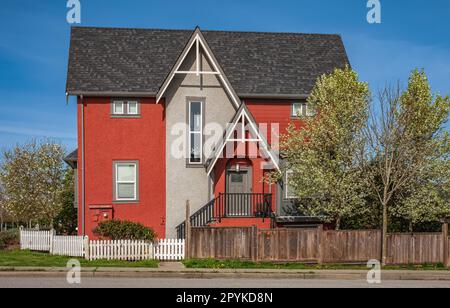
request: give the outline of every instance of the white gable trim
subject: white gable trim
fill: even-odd
[[[196,76],[205,75],[217,75],[225,87],[235,106],[237,109],[241,105],[241,101],[227,79],[224,73],[202,35],[199,29],[196,29],[188,45],[185,49],[166,80],[158,93],[156,102],[159,103],[159,102],[166,92],[175,76],[179,74],[195,74]],[[179,70],[194,45],[196,49],[196,71],[181,71]],[[200,48],[202,48],[213,67],[213,71],[200,71],[200,65],[201,57],[200,52]]]
[[[260,133],[256,126],[256,124],[250,113],[243,103],[237,114],[233,123],[230,125],[222,142],[215,152],[213,157],[213,161],[209,165],[207,169],[207,175],[209,176],[213,170],[220,156],[223,152],[226,145],[230,142],[239,142],[243,143],[250,142],[257,142],[261,144],[263,149],[276,167],[278,171],[282,171],[279,166],[279,162],[276,158],[276,156],[270,148],[266,139]],[[245,129],[245,120],[247,120],[250,125],[250,128],[253,133],[252,135],[256,135],[256,138],[246,138]],[[241,138],[239,139],[232,138],[239,122],[242,123],[241,128],[242,129]]]

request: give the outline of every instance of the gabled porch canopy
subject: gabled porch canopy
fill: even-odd
[[[210,175],[216,164],[223,152],[227,144],[231,142],[245,143],[250,142],[258,143],[266,156],[270,159],[276,169],[280,171],[278,154],[272,149],[264,135],[259,130],[256,122],[251,113],[248,109],[245,103],[242,103],[240,107],[226,131],[224,137],[217,146],[216,146],[212,156],[207,161],[207,174]],[[235,133],[238,129],[242,130],[239,134],[238,138],[235,137]],[[248,122],[249,134],[246,133],[246,124]]]
[[[227,93],[230,97],[236,109],[241,105],[241,101],[231,85],[225,74],[211,50],[200,29],[197,27],[183,51],[169,74],[158,92],[156,98],[158,103],[164,95],[175,76],[178,75],[195,74],[196,76],[207,75],[216,75],[222,83]],[[182,71],[180,68],[193,48],[195,48],[196,59],[195,61],[196,65],[194,71]],[[201,71],[201,52],[203,51],[212,67],[212,71]]]

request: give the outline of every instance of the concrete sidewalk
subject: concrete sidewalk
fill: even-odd
[[[237,279],[241,278],[250,279],[303,279],[340,280],[366,280],[368,271],[354,270],[295,270],[251,269],[186,269],[168,266],[170,267],[152,268],[105,268],[101,267],[91,268],[82,268],[82,277],[87,278],[112,278],[116,277],[125,278],[175,278],[198,279],[209,279],[230,278]],[[401,280],[420,281],[450,281],[450,271],[394,271],[386,270],[382,272],[382,280],[403,281]],[[66,276],[68,270],[65,268],[41,268],[25,267],[0,267],[0,278],[5,277],[23,277],[46,278],[62,277]]]

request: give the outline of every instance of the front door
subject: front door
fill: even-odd
[[[227,173],[227,190],[226,201],[227,205],[226,210],[227,216],[251,216],[252,185],[251,180],[251,169],[242,169],[238,171],[236,170],[229,170]]]

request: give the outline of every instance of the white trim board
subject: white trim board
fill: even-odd
[[[249,142],[259,142],[267,155],[276,167],[278,171],[281,171],[278,160],[277,160],[275,155],[271,149],[266,139],[261,135],[251,114],[244,103],[243,103],[237,113],[232,124],[228,128],[224,138],[218,146],[216,150],[213,155],[213,161],[208,165],[207,170],[207,175],[209,176],[213,170],[220,156],[223,152],[227,143],[232,142],[240,142],[244,143]],[[246,138],[245,123],[245,119],[249,123],[251,131],[257,138]],[[241,128],[242,130],[241,135],[241,139],[232,138],[236,129],[237,124],[241,122],[242,123]]]
[[[156,101],[158,104],[166,92],[172,81],[177,74],[194,74],[198,76],[203,75],[215,75],[219,77],[227,92],[231,98],[234,105],[235,105],[236,109],[240,107],[241,101],[232,87],[209,47],[200,30],[197,28],[194,33],[189,42],[166,79],[156,97]],[[196,71],[180,71],[180,68],[189,53],[195,45],[196,51]],[[201,62],[201,49],[203,50],[208,60],[213,66],[213,71],[201,71],[200,60]]]

